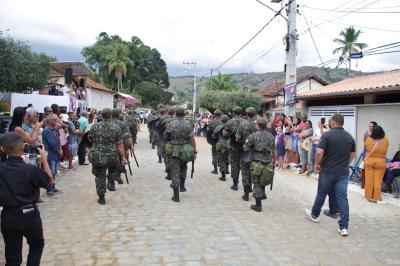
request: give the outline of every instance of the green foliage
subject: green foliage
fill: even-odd
[[[164,88],[168,88],[170,84],[166,64],[157,50],[146,45],[137,37],[133,36],[130,41],[124,41],[117,35],[110,35],[102,31],[97,38],[96,43],[83,49],[81,53],[86,58],[86,62],[92,69],[97,71],[103,82],[109,86],[114,87],[118,84],[118,78],[109,71],[109,64],[110,54],[115,53],[115,48],[122,45],[127,48],[120,48],[120,50],[128,50],[123,52],[122,52],[126,68],[126,75],[122,80],[123,86],[130,92],[141,83],[147,81],[158,85]]]
[[[143,106],[149,106],[155,108],[156,108],[159,103],[161,103],[165,105],[167,105],[171,103],[171,98],[172,98],[174,94],[163,89],[158,85],[154,83],[146,81],[141,83],[135,88],[135,92],[139,97]]]
[[[206,89],[210,90],[229,91],[235,91],[240,89],[240,86],[237,85],[232,82],[232,77],[228,75],[221,75],[221,73],[218,73],[217,77],[210,78],[206,81],[205,85],[204,85]]]
[[[116,78],[117,76],[118,84],[118,91],[122,90],[122,79],[127,73],[127,66],[133,64],[129,57],[129,51],[127,45],[122,43],[114,43],[113,45],[112,43],[110,54],[108,54],[106,58],[107,58],[108,63],[109,73],[113,73],[114,71]]]
[[[50,62],[55,61],[55,58],[50,57],[42,53],[36,53],[31,50],[31,48],[22,42],[14,40],[14,38],[4,35],[1,31],[0,34],[0,89],[12,92],[19,92],[24,91],[29,87],[35,89],[42,89],[47,83],[47,77],[50,67]]]
[[[213,91],[206,89],[201,91],[199,98],[199,102],[200,106],[208,110],[212,113],[217,109],[221,109],[225,113],[231,112],[232,108],[236,106],[239,106],[245,109],[249,107],[255,107],[258,111],[262,103],[261,98],[253,94],[249,91],[244,89],[240,89],[236,91]]]

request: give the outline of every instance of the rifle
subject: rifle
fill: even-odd
[[[129,156],[126,156],[127,163],[130,175],[132,176],[132,172],[130,164]]]
[[[191,175],[191,179],[193,179],[194,169],[194,157],[192,161]]]
[[[139,169],[139,165],[136,157],[135,154],[134,150],[130,150],[131,154],[132,157],[133,155],[136,164]]]
[[[126,170],[125,165],[123,165],[121,159],[120,162],[120,173],[124,173],[126,180],[127,184],[129,184],[129,180],[127,175],[127,171]]]

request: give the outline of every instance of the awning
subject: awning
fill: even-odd
[[[129,102],[129,104],[137,104],[141,102],[140,100],[136,98],[131,95],[119,92],[115,94],[117,95],[117,96],[121,98],[125,101]]]
[[[71,68],[72,70],[72,75],[85,76],[91,75],[94,74],[92,70],[90,70],[88,66],[83,62],[79,61],[66,61],[64,62],[54,62],[50,63],[50,68],[55,71],[63,75],[64,75],[67,68]]]

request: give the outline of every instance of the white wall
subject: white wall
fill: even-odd
[[[87,99],[88,107],[90,108],[94,108],[100,110],[104,108],[113,108],[113,93],[111,93],[95,89],[89,88],[87,90]]]
[[[315,89],[319,88],[323,86],[321,83],[314,79],[307,79],[297,84],[297,93],[301,92],[302,91],[306,91]]]

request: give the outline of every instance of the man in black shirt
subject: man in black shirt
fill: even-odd
[[[315,164],[315,172],[319,174],[317,195],[312,210],[306,209],[305,213],[307,217],[314,222],[319,222],[319,216],[326,197],[331,192],[334,196],[337,204],[339,208],[340,216],[338,232],[343,236],[348,236],[349,208],[347,193],[349,176],[349,163],[354,159],[355,153],[355,142],[352,136],[343,129],[344,117],[339,114],[334,114],[330,121],[330,126],[331,130],[322,135],[316,155]]]
[[[1,215],[1,230],[5,244],[5,251],[6,265],[20,265],[22,262],[22,253],[23,237],[26,237],[29,247],[29,252],[27,260],[27,265],[40,265],[40,261],[44,245],[42,223],[39,211],[36,205],[38,201],[40,193],[40,187],[47,188],[51,186],[53,181],[50,169],[46,159],[43,147],[38,149],[44,166],[44,170],[34,165],[29,164],[25,164],[21,156],[24,150],[24,144],[22,138],[16,133],[12,132],[4,135],[1,144],[1,149],[8,157],[5,162],[0,164],[0,204],[3,208]]]

